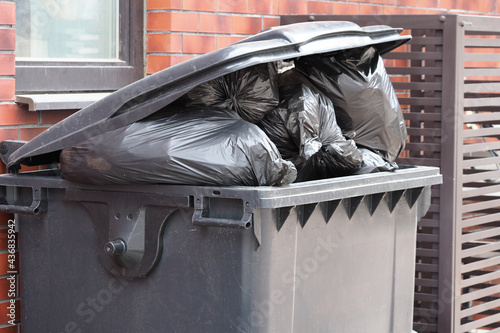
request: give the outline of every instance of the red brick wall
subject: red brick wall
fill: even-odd
[[[147,0],[146,73],[150,74],[198,55],[220,48],[244,38],[259,31],[279,24],[279,15],[306,14],[378,14],[382,15],[399,14],[433,14],[449,12],[478,15],[500,15],[500,0],[473,1],[469,0],[361,0],[339,1],[325,0],[321,1],[309,0]]]
[[[15,45],[15,7],[13,2],[0,2],[0,140],[18,138],[18,130],[9,126],[14,122],[21,123],[25,122],[22,116],[17,114],[17,109],[16,105],[12,103],[15,93],[15,57],[14,53]],[[17,332],[19,327],[8,325],[7,308],[10,304],[8,295],[9,285],[4,283],[7,276],[8,236],[7,223],[12,216],[0,213],[0,315],[0,333]],[[4,166],[0,164],[0,172],[4,172]],[[19,308],[15,311],[19,314]]]
[[[67,111],[29,112],[26,107],[20,107],[14,103],[15,89],[15,7],[14,1],[0,1],[0,141],[10,139],[29,140],[58,121],[72,113]],[[7,308],[11,298],[8,292],[10,287],[6,277],[10,276],[8,266],[8,221],[13,219],[13,215],[0,213],[0,333],[14,333],[21,329],[17,325],[13,326],[8,324]],[[16,320],[20,321],[20,308],[18,299],[16,303]],[[5,165],[0,162],[0,173],[6,173]],[[18,258],[15,265],[19,263]],[[28,170],[28,167],[21,170]]]

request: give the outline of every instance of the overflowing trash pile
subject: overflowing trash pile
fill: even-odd
[[[384,67],[382,59],[375,48],[369,46],[339,52],[300,57],[287,62],[272,62],[246,68],[200,84],[172,104],[144,119],[115,130],[98,135],[62,151],[60,160],[63,177],[73,181],[96,184],[156,183],[195,185],[279,185],[348,175],[394,170],[398,168],[395,160],[404,148],[407,135],[404,120],[395,92]]]

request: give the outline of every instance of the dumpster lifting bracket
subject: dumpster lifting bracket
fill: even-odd
[[[0,212],[16,214],[37,215],[43,212],[47,211],[47,194],[46,188],[40,187],[30,186],[32,194],[32,200],[30,205],[9,204],[10,199],[7,200],[7,186],[0,186]],[[13,194],[13,196],[17,199],[18,194]],[[13,187],[14,191],[17,192],[17,188]]]
[[[115,275],[123,277],[144,277],[150,274],[159,262],[163,249],[163,231],[168,217],[179,208],[190,207],[190,196],[175,196],[149,193],[66,189],[65,200],[80,202],[90,214],[96,230],[99,258],[108,271]]]

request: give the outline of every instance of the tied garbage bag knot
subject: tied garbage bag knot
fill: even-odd
[[[187,106],[206,106],[232,110],[238,113],[242,119],[254,123],[260,122],[266,113],[272,110],[278,105],[279,101],[277,82],[277,66],[275,62],[258,65],[243,69],[220,77],[201,84],[190,90],[184,98]]]

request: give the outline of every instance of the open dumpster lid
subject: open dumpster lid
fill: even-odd
[[[328,21],[324,22],[308,22],[270,28],[244,40],[226,47],[181,63],[139,80],[119,90],[83,109],[53,126],[22,146],[14,152],[10,152],[7,165],[10,172],[17,172],[21,164],[30,165],[48,164],[59,161],[59,154],[61,150],[103,133],[122,127],[142,119],[170,104],[196,86],[200,84],[229,73],[262,63],[291,59],[303,56],[333,52],[372,45],[383,54],[405,43],[412,38],[408,35],[400,35],[402,29],[382,25],[361,27],[351,22],[339,21]]]

